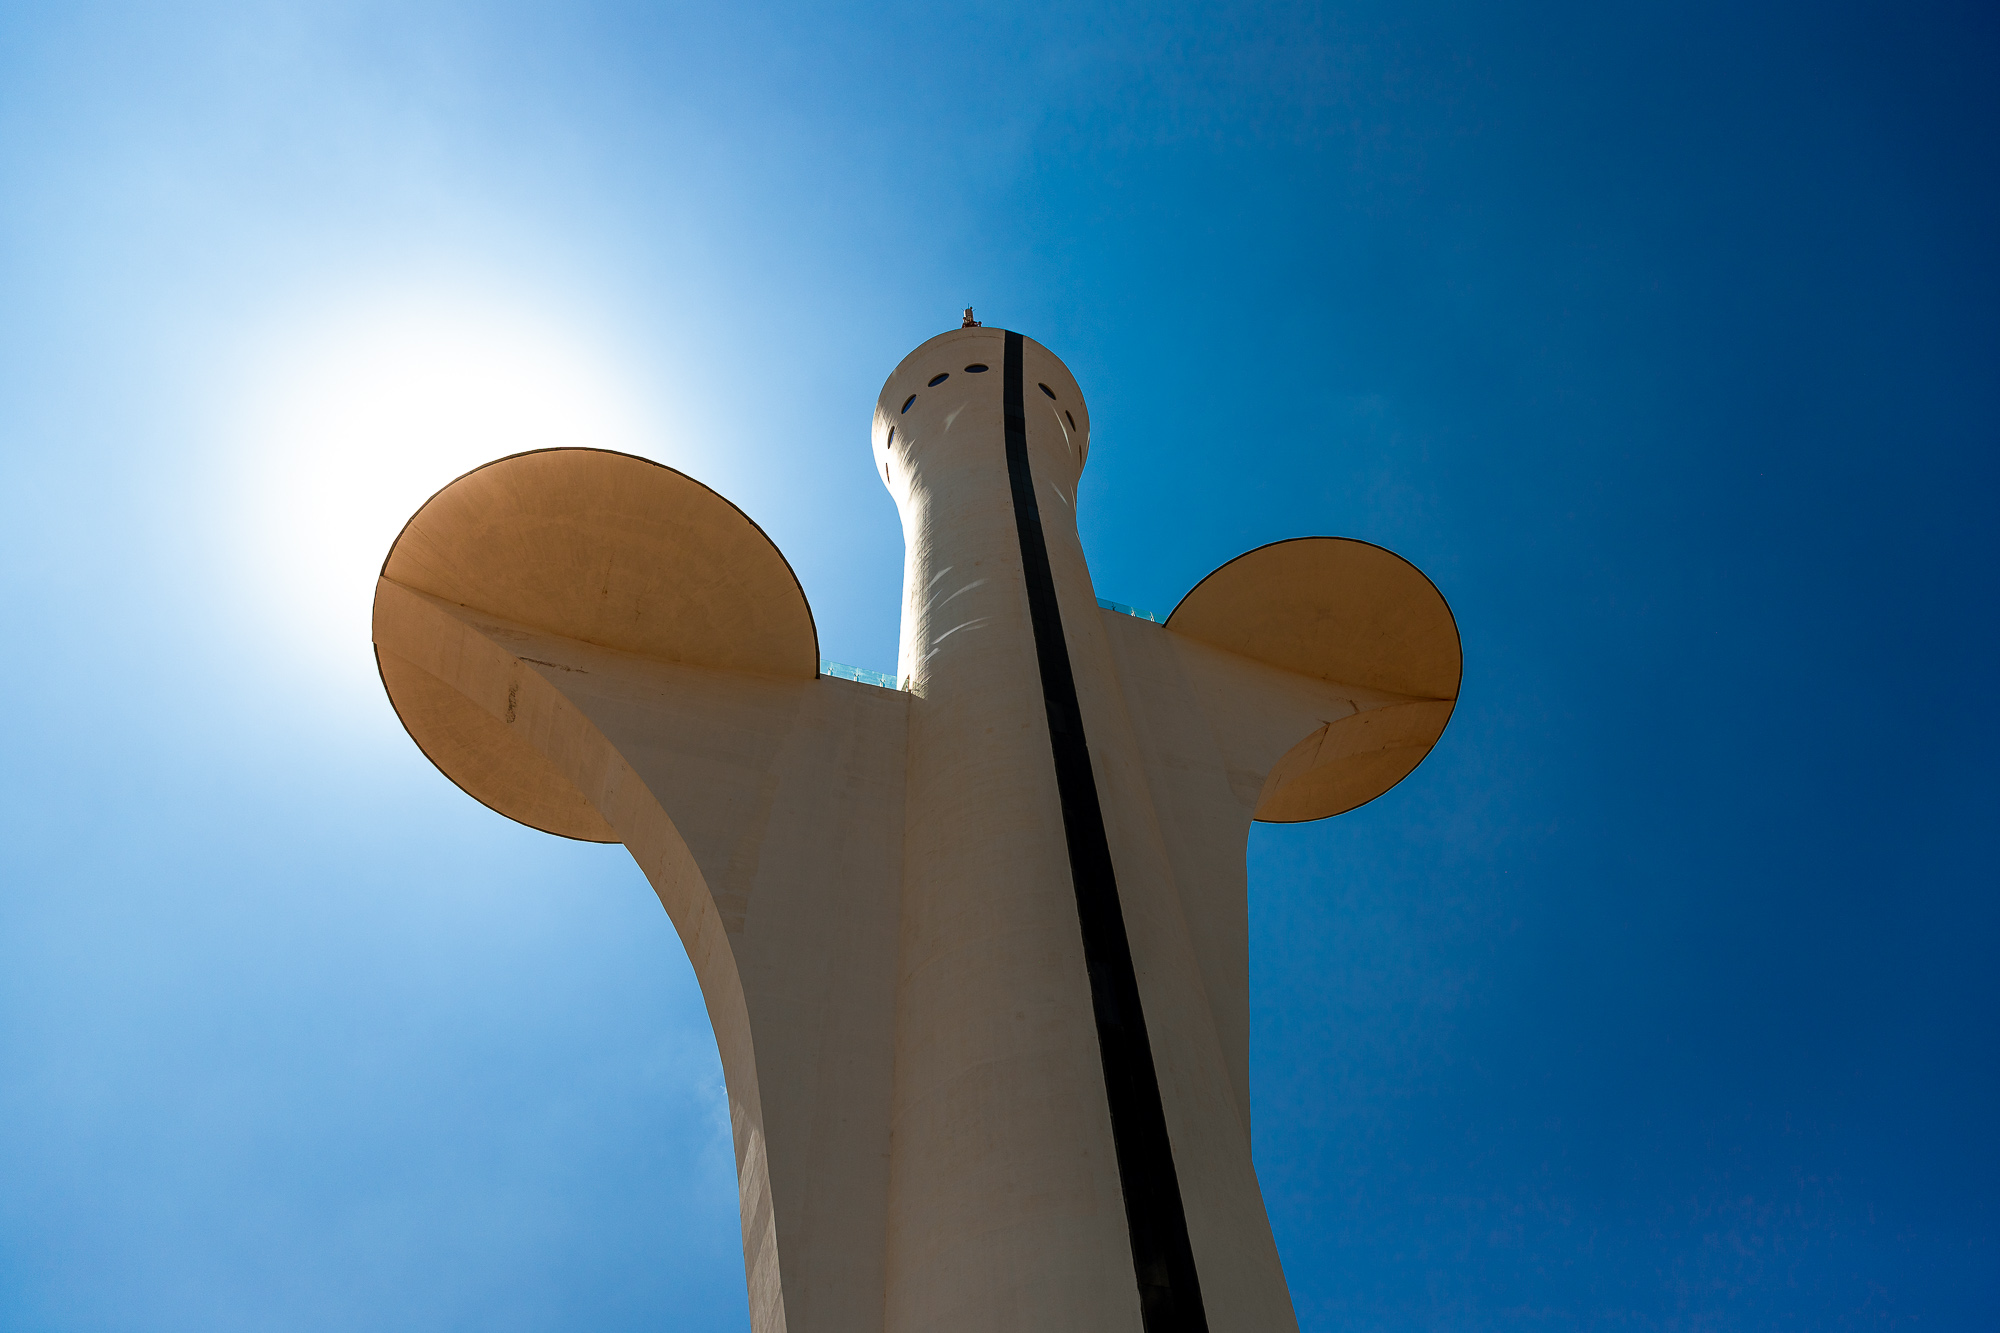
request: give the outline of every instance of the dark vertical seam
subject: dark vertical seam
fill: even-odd
[[[1058,604],[1028,456],[1023,388],[1023,336],[1009,331],[1005,336],[1003,387],[1006,455],[1035,642],[1136,1279],[1146,1333],[1206,1333],[1207,1325],[1172,1151]]]

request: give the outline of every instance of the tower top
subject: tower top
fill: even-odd
[[[973,328],[981,326],[981,322],[975,319],[973,308],[968,305],[963,312],[962,328]]]

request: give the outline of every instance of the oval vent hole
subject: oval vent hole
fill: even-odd
[[[1065,409],[1064,415],[1069,424],[1072,431],[1076,431],[1076,425],[1073,416]]]
[[[912,394],[903,405],[900,412],[906,414],[916,400],[917,395]]]
[[[1050,400],[1055,400],[1057,396],[1045,383],[1038,383],[1038,387]]]
[[[885,448],[892,448],[896,433],[896,427],[892,426],[885,443]]]
[[[988,366],[980,363],[975,363],[964,367],[965,371],[969,373],[983,373],[988,370]]]
[[[946,372],[933,377],[928,383],[930,387],[934,387],[948,379],[950,373]]]

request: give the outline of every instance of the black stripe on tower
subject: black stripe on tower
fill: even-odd
[[[1023,386],[1023,335],[1005,334],[1004,377],[1005,448],[1035,642],[1133,1260],[1146,1333],[1206,1333],[1207,1326],[1176,1170],[1059,610],[1028,456]]]

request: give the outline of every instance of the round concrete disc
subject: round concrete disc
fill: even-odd
[[[818,645],[810,609],[790,565],[761,529],[729,501],[684,474],[641,458],[602,450],[556,449],[510,456],[468,473],[433,496],[404,527],[383,565],[384,578],[448,601],[539,630],[669,662],[802,680],[817,675]],[[588,841],[618,840],[596,810],[550,762],[471,701],[390,652],[377,652],[391,701],[416,743],[451,780],[493,809],[538,829]]]
[[[381,677],[400,720],[425,756],[457,786],[492,810],[538,830],[584,841],[619,842],[619,837],[578,788],[538,750],[516,736],[512,728],[438,678],[391,652],[378,647],[376,656]]]
[[[1255,815],[1269,823],[1329,818],[1375,798],[1412,771],[1441,734],[1459,690],[1462,660],[1456,624],[1442,595],[1415,566],[1379,546],[1347,539],[1314,537],[1279,542],[1249,552],[1215,571],[1185,597],[1166,622],[1169,630],[1299,675],[1402,697],[1402,701],[1333,722],[1280,761]]]

